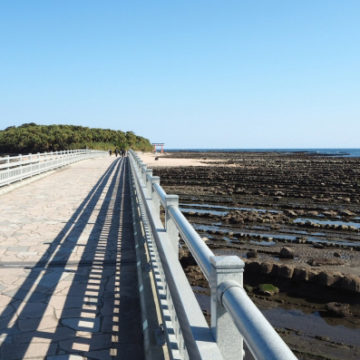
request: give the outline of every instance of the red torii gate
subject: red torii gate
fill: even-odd
[[[165,152],[164,151],[164,143],[152,143],[152,144],[154,147],[154,152],[155,154],[157,150],[157,146],[161,146],[161,153]]]

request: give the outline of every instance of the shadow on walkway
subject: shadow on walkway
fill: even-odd
[[[128,159],[119,159],[110,166],[66,224],[39,261],[31,266],[29,274],[19,289],[15,293],[11,302],[0,314],[0,344],[0,358],[9,360],[26,358],[69,359],[71,355],[79,355],[79,360],[83,356],[89,359],[143,359],[143,342],[138,294],[135,255],[130,198]],[[83,247],[82,255],[74,261],[72,256],[79,251],[79,247]],[[94,214],[98,209],[98,214],[93,223]]]

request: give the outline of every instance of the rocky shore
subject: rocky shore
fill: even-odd
[[[348,344],[335,336],[327,338],[320,334],[309,335],[309,331],[297,330],[291,326],[275,326],[301,359],[360,359],[360,333],[356,332],[360,325],[360,158],[332,157],[306,153],[247,152],[225,153],[208,152],[203,153],[174,153],[161,156],[155,161],[154,174],[161,176],[161,183],[167,192],[180,195],[180,208],[209,246],[217,254],[235,254],[240,256],[246,264],[244,278],[248,293],[261,309],[287,308],[298,309],[306,313],[316,313],[328,322],[336,318],[336,325],[354,328],[354,340]],[[201,296],[207,293],[207,283],[184,246],[181,260],[190,282]],[[171,159],[176,160],[176,166],[171,166]],[[179,166],[183,158],[187,166]]]

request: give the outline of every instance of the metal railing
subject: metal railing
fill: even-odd
[[[292,360],[296,358],[292,352],[248,296],[243,288],[243,277],[244,263],[238,256],[215,256],[179,209],[178,195],[167,195],[160,185],[160,178],[152,175],[152,170],[147,168],[135,152],[130,151],[129,155],[135,191],[142,208],[141,216],[146,228],[147,240],[151,255],[153,269],[157,283],[157,290],[162,310],[162,314],[171,358],[182,359],[224,359],[229,360],[244,359],[243,339],[255,359],[263,359]],[[186,244],[209,283],[211,294],[211,327],[209,328],[178,260],[179,242],[179,235]],[[165,210],[164,226],[160,218],[160,205]]]
[[[0,186],[8,185],[15,182],[61,167],[68,165],[75,162],[98,156],[103,156],[107,153],[105,151],[101,151],[84,149],[78,150],[68,150],[53,152],[41,153],[24,155],[0,157]]]

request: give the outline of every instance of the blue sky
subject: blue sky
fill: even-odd
[[[253,148],[360,147],[360,1],[313,0],[214,1],[210,0],[152,1],[33,0],[29,1],[1,0],[0,5],[0,128],[30,122],[41,124],[73,124],[133,131],[155,142],[163,142],[170,148],[208,147],[217,148]]]

